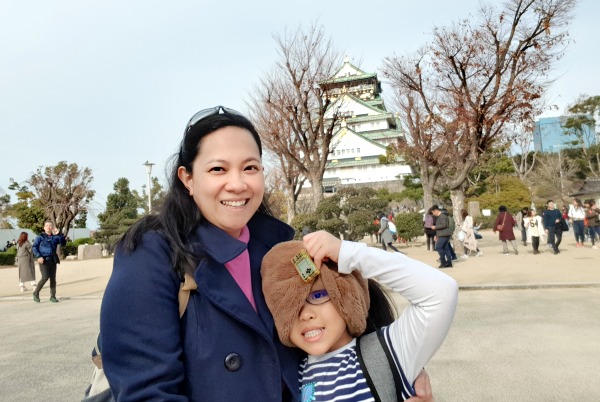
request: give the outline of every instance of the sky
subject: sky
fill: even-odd
[[[433,26],[445,26],[477,12],[480,0],[381,0],[377,2],[306,0],[294,3],[278,0],[255,1],[199,0],[0,0],[0,194],[5,191],[14,196],[7,188],[11,177],[22,184],[41,166],[53,166],[62,161],[93,169],[95,197],[90,206],[88,227],[97,228],[96,214],[104,211],[107,196],[113,191],[113,184],[122,176],[130,180],[130,188],[139,190],[148,181],[144,161],[156,163],[151,174],[166,184],[166,163],[178,146],[188,119],[198,110],[221,104],[246,113],[251,90],[278,60],[273,35],[315,22],[322,24],[338,50],[366,72],[379,72],[385,57],[410,53],[430,41]],[[545,116],[559,115],[582,94],[599,95],[600,46],[594,33],[600,20],[600,3],[596,0],[579,0],[570,32],[572,42],[550,75],[555,79],[547,96],[547,102],[558,108],[547,112]],[[383,96],[391,92],[380,74],[383,84]]]

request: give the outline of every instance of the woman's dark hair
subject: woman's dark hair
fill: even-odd
[[[370,305],[368,313],[366,330],[365,330],[364,334],[368,334],[392,323],[395,319],[397,315],[397,312],[395,304],[387,292],[383,289],[379,283],[372,279],[368,279],[368,286],[370,301]]]
[[[576,198],[573,199],[573,200],[578,208],[581,208],[582,207],[582,203],[580,199]]]
[[[507,212],[507,207],[502,205],[499,208],[499,212]]]
[[[461,216],[463,220],[468,216],[468,213],[466,209],[462,209],[461,212]]]
[[[181,165],[191,174],[193,162],[200,151],[201,141],[205,136],[219,129],[232,126],[248,130],[252,135],[258,146],[261,157],[262,149],[259,135],[251,122],[244,116],[225,112],[221,114],[215,114],[202,119],[186,130],[178,152],[171,157],[168,181],[168,190],[162,207],[156,215],[148,215],[137,222],[122,236],[117,247],[126,252],[131,252],[140,244],[144,233],[155,230],[160,232],[169,243],[173,268],[180,274],[188,273],[192,274],[197,266],[200,256],[192,254],[187,244],[188,238],[195,228],[205,220],[194,200],[189,194],[189,190],[184,186],[178,176],[178,169]],[[271,216],[269,209],[263,200],[257,211]]]
[[[28,234],[25,232],[21,232],[17,241],[18,246],[21,247],[23,243],[28,240]]]

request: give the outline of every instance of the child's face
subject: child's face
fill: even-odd
[[[293,323],[290,338],[293,344],[309,354],[314,355],[321,355],[338,349],[350,342],[353,338],[349,333],[345,322],[331,301],[327,301],[321,304],[312,304],[306,301],[298,316]],[[319,277],[314,283],[310,291],[313,292],[324,289],[324,285]],[[325,267],[321,269],[329,269]]]

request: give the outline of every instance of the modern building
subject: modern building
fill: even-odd
[[[386,109],[384,102],[380,95],[382,91],[381,84],[375,73],[366,73],[350,63],[346,57],[343,65],[332,78],[319,84],[332,102],[325,115],[325,119],[333,119],[334,113],[338,114],[338,122],[332,141],[332,151],[329,156],[323,179],[325,192],[335,192],[339,186],[347,185],[397,188],[401,186],[403,176],[412,174],[411,166],[399,158],[395,163],[383,164],[379,158],[386,155],[386,147],[405,140],[398,117]]]
[[[553,117],[539,118],[539,120],[535,122],[533,142],[535,151],[549,153],[556,152],[560,149],[571,147],[570,144],[576,137],[567,135],[568,130],[563,127],[563,123],[569,116],[560,116],[558,117]],[[596,133],[589,127],[585,126],[585,131],[584,135],[586,141],[598,143],[599,141]],[[589,142],[587,145],[591,145]]]

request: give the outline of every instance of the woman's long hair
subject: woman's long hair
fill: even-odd
[[[396,319],[397,313],[395,304],[389,295],[378,282],[372,279],[368,279],[368,286],[370,301],[370,305],[367,320],[367,326],[364,334],[368,334],[392,323]]]
[[[120,240],[117,248],[127,252],[132,252],[142,241],[143,234],[150,231],[159,231],[169,243],[173,268],[182,276],[185,272],[192,274],[197,266],[200,256],[193,254],[187,244],[188,238],[197,226],[205,221],[198,207],[186,188],[178,177],[178,169],[181,165],[191,174],[193,162],[200,151],[201,141],[203,137],[221,128],[232,126],[248,130],[252,135],[258,146],[261,157],[262,149],[259,135],[250,121],[244,116],[228,113],[211,115],[202,119],[186,130],[178,152],[171,157],[170,164],[169,188],[162,207],[156,215],[147,215],[130,227]],[[272,215],[263,200],[257,212]]]
[[[25,232],[21,232],[17,241],[18,247],[21,247],[28,239],[28,234]]]

